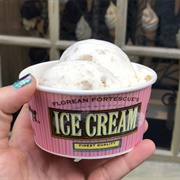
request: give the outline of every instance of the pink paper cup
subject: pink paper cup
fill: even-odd
[[[112,157],[120,155],[129,152],[136,144],[142,140],[144,131],[144,125],[148,102],[150,97],[152,84],[156,81],[157,77],[156,73],[151,69],[142,65],[136,64],[138,68],[145,68],[151,73],[152,79],[144,83],[132,87],[112,90],[63,90],[46,87],[38,85],[35,93],[29,104],[29,108],[31,116],[31,122],[34,134],[35,143],[42,149],[53,154],[65,157],[79,159],[96,159]],[[51,61],[31,66],[27,68],[20,73],[20,77],[24,76],[25,74],[30,73],[36,78],[37,82],[39,78],[46,69],[54,65],[58,61]]]

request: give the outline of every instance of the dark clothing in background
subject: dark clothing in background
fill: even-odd
[[[176,16],[175,13],[175,1],[173,0],[156,0],[155,7],[155,13],[156,11],[158,18],[159,16],[159,23],[157,31],[157,38],[156,40],[157,44],[155,45],[159,46],[164,47],[176,48],[177,47],[176,38],[176,34],[177,34],[180,27],[180,11]]]
[[[67,3],[65,8],[61,15],[61,19],[60,26],[61,27],[60,32],[60,39],[65,40],[77,40],[75,34],[76,26],[82,15],[83,15],[85,19],[88,23],[92,30],[92,38],[100,39],[105,40],[112,42],[113,38],[110,36],[108,28],[105,23],[105,17],[106,11],[110,4],[110,0],[100,0],[93,1],[91,10],[88,12],[87,6],[87,2],[84,0],[69,0]]]

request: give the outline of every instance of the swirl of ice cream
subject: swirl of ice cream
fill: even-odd
[[[92,34],[92,30],[89,25],[86,21],[84,17],[85,16],[81,16],[81,17],[77,24],[75,32],[76,33],[76,37],[78,40],[82,40],[91,38]]]
[[[155,31],[157,29],[158,25],[159,19],[155,12],[154,11],[151,7],[149,3],[147,3],[146,7],[143,11],[141,20],[142,24],[142,28],[145,30],[150,31]]]
[[[114,28],[116,24],[117,18],[117,12],[116,7],[113,2],[110,2],[110,4],[106,12],[105,17],[105,22],[109,29]]]
[[[120,88],[121,84],[119,80],[110,72],[108,70],[93,62],[85,61],[67,61],[65,62],[61,62],[52,67],[45,72],[43,76],[39,79],[39,84],[43,86],[54,88],[62,89],[81,90],[103,90]]]

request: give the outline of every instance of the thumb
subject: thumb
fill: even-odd
[[[35,80],[32,76],[31,74],[27,74],[27,75],[23,77],[14,83],[13,86],[8,86],[0,89],[0,110],[7,114],[11,114],[15,112],[24,104],[28,102],[31,98],[35,91],[36,84]]]
[[[0,148],[4,148],[8,146],[8,134],[9,132],[12,119],[12,113],[14,113],[20,109],[22,105],[26,103],[30,100],[33,95],[35,91],[36,86],[36,82],[34,78],[33,78],[31,74],[28,74],[20,79],[11,86],[4,87],[0,89]]]

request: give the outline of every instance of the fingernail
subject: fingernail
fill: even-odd
[[[13,84],[13,87],[17,89],[18,89],[32,82],[32,75],[30,74],[29,74],[25,75],[25,76],[21,78]]]

